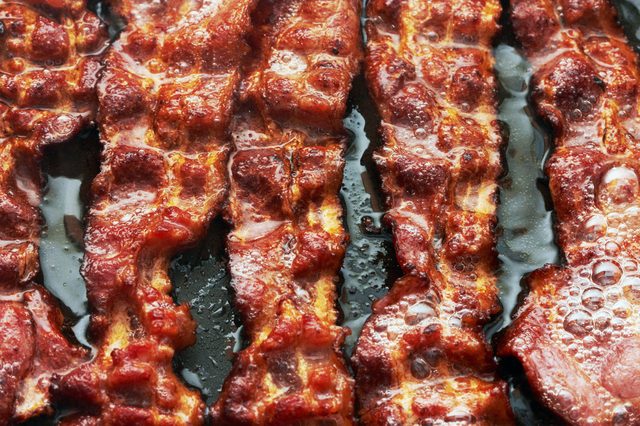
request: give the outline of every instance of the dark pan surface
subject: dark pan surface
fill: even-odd
[[[560,261],[553,239],[552,225],[553,217],[542,168],[549,149],[546,132],[533,118],[526,101],[530,71],[527,64],[513,46],[509,25],[505,22],[505,30],[495,49],[496,69],[500,82],[500,116],[510,136],[505,153],[506,174],[501,181],[500,232],[498,247],[502,264],[500,284],[504,313],[487,329],[491,336],[508,324],[521,290],[520,281],[523,275],[545,264]],[[341,194],[345,210],[345,221],[351,240],[342,270],[342,288],[339,301],[343,314],[343,324],[353,331],[347,341],[346,354],[350,355],[360,329],[370,310],[371,301],[385,294],[390,283],[399,275],[388,230],[381,226],[383,207],[379,191],[379,181],[370,155],[380,144],[376,131],[378,118],[361,75],[354,84],[350,111],[344,123],[352,135]],[[91,131],[71,143],[51,148],[46,152],[43,169],[48,184],[42,208],[47,225],[43,231],[41,260],[45,285],[66,307],[68,330],[82,344],[89,345],[85,333],[88,317],[84,283],[78,272],[82,255],[82,218],[86,204],[86,189],[97,172],[100,148],[97,131]],[[233,296],[229,288],[224,241],[228,228],[220,218],[212,224],[207,240],[174,260],[171,273],[177,301],[190,303],[192,314],[198,324],[196,344],[177,355],[175,369],[188,384],[200,389],[209,404],[214,401],[229,370],[234,351],[243,348],[242,329],[232,309]],[[527,425],[547,425],[556,423],[550,414],[533,400],[517,365],[505,359],[499,368],[511,385],[512,404],[521,423]],[[617,5],[628,35],[635,46],[640,45],[640,0],[616,0]],[[51,424],[55,419],[39,419],[31,424]],[[94,7],[106,17],[101,1]],[[119,24],[113,23],[111,32],[115,36]]]

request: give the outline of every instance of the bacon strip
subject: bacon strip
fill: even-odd
[[[353,358],[362,423],[367,425],[464,423],[485,424],[508,424],[513,421],[504,382],[496,378],[494,361],[481,329],[500,309],[495,273],[497,264],[495,241],[497,179],[501,172],[500,149],[503,142],[496,118],[496,84],[492,71],[491,42],[498,29],[497,23],[501,10],[498,0],[423,0],[401,1],[372,0],[368,5],[366,78],[382,119],[381,132],[385,144],[376,156],[389,209],[385,218],[392,228],[398,261],[405,275],[396,282],[388,295],[374,303],[372,315],[365,324]]]
[[[19,2],[0,1],[0,331],[0,423],[7,424],[52,412],[50,386],[52,375],[66,371],[86,359],[88,353],[82,348],[69,343],[60,331],[63,319],[55,301],[42,286],[34,282],[39,272],[38,248],[42,222],[38,207],[41,200],[42,177],[39,166],[44,146],[69,140],[90,124],[95,116],[95,86],[100,68],[98,53],[105,47],[106,33],[99,19],[88,11],[84,1],[31,1]]]
[[[572,424],[640,424],[640,271],[638,267],[640,244],[640,164],[638,100],[639,75],[637,58],[616,22],[615,9],[607,0],[514,0],[512,15],[516,35],[533,66],[532,99],[540,117],[552,126],[556,150],[546,166],[556,214],[557,241],[565,257],[564,265],[543,267],[528,278],[529,294],[517,313],[517,318],[500,343],[500,355],[518,357],[533,388],[544,404]]]
[[[233,105],[233,96],[240,79],[239,64],[248,49],[244,40],[254,0],[191,1],[115,0],[111,2],[113,12],[126,22],[126,28],[107,54],[105,71],[99,85],[101,139],[104,145],[101,170],[92,187],[94,198],[89,215],[83,271],[92,312],[91,333],[97,349],[95,360],[61,379],[58,388],[61,399],[91,413],[67,418],[67,424],[199,424],[203,422],[204,405],[198,392],[187,388],[174,374],[171,363],[174,353],[193,342],[195,326],[186,305],[176,306],[170,294],[171,284],[167,274],[170,259],[178,252],[202,238],[212,218],[220,210],[226,191],[226,167],[228,155],[228,128]]]
[[[262,0],[254,16],[255,31],[251,34],[254,50],[243,83],[242,105],[233,125],[235,149],[229,164],[231,187],[228,215],[233,228],[228,240],[232,284],[236,294],[236,305],[242,316],[250,345],[238,354],[232,371],[212,412],[213,425],[255,424],[266,425],[303,424],[351,424],[353,415],[353,386],[340,351],[345,331],[336,325],[335,285],[347,238],[341,222],[342,208],[337,195],[342,178],[345,132],[342,124],[348,93],[359,62],[359,0]]]

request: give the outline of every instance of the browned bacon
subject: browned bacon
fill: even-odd
[[[376,156],[389,209],[385,219],[392,228],[398,261],[405,275],[396,282],[388,295],[374,303],[372,315],[365,324],[353,358],[362,423],[368,425],[465,424],[508,424],[513,421],[504,383],[496,377],[494,361],[481,329],[500,308],[497,295],[495,241],[497,179],[501,171],[500,151],[502,140],[496,116],[496,85],[492,70],[491,42],[498,29],[497,21],[501,10],[498,0],[420,0],[400,1],[372,0],[368,6],[366,70],[367,81],[382,119],[381,131],[385,144]]]
[[[351,81],[358,68],[359,54],[359,0],[261,0],[253,17],[255,28],[251,36],[253,51],[243,81],[242,104],[233,124],[234,150],[229,167],[231,186],[228,216],[234,227],[228,239],[232,284],[236,294],[236,306],[242,315],[249,346],[238,354],[233,369],[213,410],[213,425],[351,424],[353,416],[353,386],[340,351],[345,331],[336,325],[335,285],[347,238],[341,222],[342,209],[337,195],[342,176],[345,135],[342,122]]]
[[[171,370],[174,352],[194,342],[194,325],[186,305],[177,306],[170,295],[171,283],[167,275],[169,261],[176,253],[202,238],[210,221],[220,208],[226,191],[226,166],[228,155],[228,127],[239,77],[239,63],[248,49],[244,40],[254,0],[114,0],[109,3],[113,13],[125,20],[126,28],[107,54],[104,74],[99,84],[99,122],[104,149],[100,173],[92,186],[94,196],[89,215],[83,271],[92,313],[91,334],[96,347],[95,360],[60,379],[58,386],[61,400],[81,408],[83,412],[66,420],[70,424],[190,424],[200,424],[203,420],[204,405],[199,394],[184,385]]]
[[[72,368],[88,356],[85,350],[69,343],[60,331],[63,319],[56,303],[43,287],[34,282],[39,273],[38,246],[42,223],[38,207],[41,200],[41,185],[40,160],[44,146],[66,141],[75,136],[95,118],[95,86],[100,68],[98,55],[105,45],[105,30],[99,19],[88,11],[84,1],[32,1],[17,2],[0,1],[0,401],[0,424],[8,424],[51,412],[50,386],[52,375]]]
[[[627,425],[640,424],[640,270],[638,265],[640,244],[640,147],[640,126],[638,112],[638,61],[616,22],[615,10],[608,0],[513,0],[511,14],[516,35],[533,66],[532,99],[540,117],[549,123],[553,131],[555,150],[546,167],[556,214],[557,240],[566,260],[562,266],[548,266],[533,273],[528,279],[529,293],[501,344],[500,355],[518,357],[535,392],[546,405],[570,423],[587,425],[614,424]]]

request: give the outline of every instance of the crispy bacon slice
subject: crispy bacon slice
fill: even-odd
[[[533,389],[546,405],[571,424],[640,424],[640,270],[638,266],[640,243],[640,164],[638,100],[639,75],[637,58],[616,22],[615,10],[607,0],[514,0],[511,14],[515,32],[533,66],[532,99],[539,115],[552,126],[556,149],[546,167],[556,214],[557,241],[565,256],[564,266],[548,266],[533,273],[528,279],[529,293],[500,345],[500,355],[518,357]]]
[[[345,133],[342,122],[351,81],[359,67],[359,0],[262,0],[254,15],[255,29],[251,36],[254,49],[243,83],[242,105],[233,125],[235,150],[229,164],[231,186],[228,216],[234,227],[228,239],[232,284],[236,294],[236,305],[243,318],[249,346],[239,353],[219,399],[212,410],[213,425],[351,424],[353,419],[353,386],[340,351],[345,331],[336,325],[335,285],[347,238],[341,222],[342,208],[337,195],[342,178]]]
[[[171,370],[174,352],[192,343],[195,338],[193,322],[187,306],[174,305],[167,271],[170,259],[179,251],[202,238],[211,219],[220,209],[227,187],[225,174],[228,155],[228,128],[235,91],[240,79],[239,64],[248,49],[244,40],[254,0],[193,1],[189,0],[115,0],[110,3],[113,12],[126,22],[126,28],[107,54],[104,74],[99,84],[99,122],[104,149],[100,173],[92,186],[94,196],[89,215],[83,271],[92,312],[91,333],[97,349],[94,361],[59,379],[58,387],[61,400],[74,404],[85,412],[67,419],[66,424],[200,424],[203,420],[204,405],[198,392],[188,389]]]
[[[389,209],[385,219],[392,228],[398,261],[405,275],[396,282],[388,295],[377,301],[360,337],[353,359],[362,423],[367,425],[464,424],[508,424],[513,421],[504,382],[497,378],[492,353],[482,334],[483,327],[500,309],[495,275],[497,264],[495,245],[497,179],[501,171],[500,150],[503,142],[496,117],[496,85],[492,70],[491,42],[497,31],[501,9],[498,0],[423,0],[401,1],[372,0],[368,5],[366,78],[382,119],[381,131],[385,144],[376,156]]]
[[[34,282],[39,272],[38,248],[42,222],[38,209],[41,199],[41,185],[40,160],[44,146],[69,140],[93,121],[96,105],[95,86],[100,68],[98,55],[105,45],[106,33],[101,21],[87,9],[84,1],[32,1],[18,2],[0,1],[0,335],[0,423],[7,424],[51,412],[50,386],[52,375],[66,371],[84,360],[89,355],[83,348],[70,344],[60,331],[63,319],[56,303],[43,287]]]

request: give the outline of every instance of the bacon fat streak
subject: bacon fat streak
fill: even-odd
[[[239,65],[247,50],[245,39],[254,0],[174,0],[162,1],[114,0],[109,3],[113,13],[125,21],[125,29],[107,53],[104,74],[98,86],[101,139],[104,145],[101,170],[91,187],[94,197],[89,214],[83,270],[92,312],[91,333],[97,349],[93,361],[65,376],[58,383],[59,399],[80,407],[84,412],[66,419],[66,424],[199,424],[203,422],[204,405],[198,392],[188,388],[173,374],[172,363],[174,353],[193,342],[195,325],[186,305],[177,306],[170,295],[171,283],[167,274],[170,259],[179,251],[195,243],[204,236],[210,220],[220,209],[226,193],[226,169],[229,147],[228,131],[236,88],[240,80]]]
[[[87,358],[87,350],[69,343],[60,332],[63,318],[54,300],[41,285],[34,282],[39,273],[38,248],[42,222],[38,207],[42,199],[40,163],[43,147],[70,140],[94,121],[96,100],[95,87],[100,69],[99,54],[105,48],[106,35],[105,28],[97,17],[88,11],[84,0],[35,0],[16,2],[2,0],[0,6],[0,335],[0,423],[9,424],[52,412],[50,386],[54,375],[67,371]]]
[[[386,220],[392,228],[397,259],[405,275],[396,282],[388,295],[374,303],[372,315],[365,324],[353,358],[362,423],[367,425],[462,424],[511,424],[513,420],[504,382],[497,378],[492,353],[482,334],[483,327],[500,309],[496,279],[497,260],[495,246],[497,179],[501,172],[501,146],[503,142],[496,116],[496,84],[492,70],[491,42],[497,31],[501,9],[498,0],[417,0],[397,1],[373,0],[368,4],[366,75],[371,92],[382,119],[381,131],[385,144],[376,157],[388,206]]]
[[[638,61],[617,23],[613,5],[607,0],[513,0],[511,14],[515,33],[534,69],[531,97],[540,117],[549,123],[553,131],[555,150],[546,167],[556,214],[557,241],[565,257],[564,265],[543,267],[528,278],[529,293],[519,310],[516,319],[501,342],[500,355],[518,357],[533,389],[545,404],[569,423],[589,425],[619,424],[623,425],[640,424],[640,270],[638,265],[640,249],[640,145],[640,125],[638,113]]]
[[[340,350],[346,331],[335,325],[337,314],[335,307],[337,274],[343,258],[347,238],[342,223],[342,210],[338,194],[342,178],[345,133],[342,122],[352,78],[358,70],[359,54],[359,0],[262,0],[253,16],[254,28],[250,38],[254,54],[246,65],[239,110],[233,124],[234,152],[229,164],[230,198],[227,214],[233,228],[228,240],[232,285],[236,294],[236,305],[243,318],[249,346],[239,353],[219,399],[212,410],[213,424],[227,425],[351,424],[353,417],[353,386]]]

